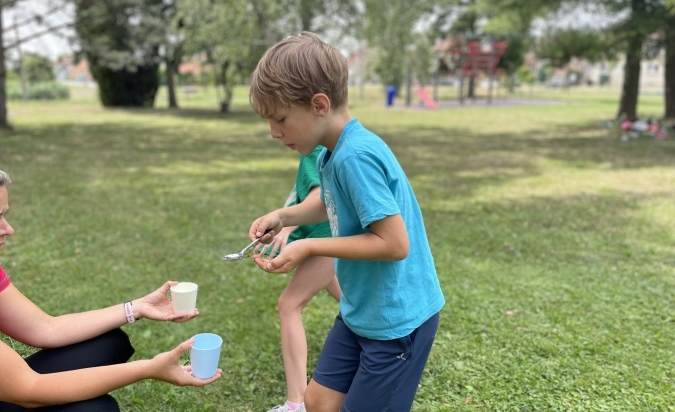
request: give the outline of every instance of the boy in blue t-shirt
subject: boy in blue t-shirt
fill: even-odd
[[[251,239],[262,236],[267,229],[275,231],[262,238],[267,243],[284,227],[313,223],[329,220],[333,238],[299,239],[288,245],[273,259],[258,255],[253,259],[264,270],[274,273],[290,272],[306,259],[315,256],[336,257],[336,272],[342,292],[340,311],[328,336],[305,394],[305,407],[308,412],[338,411],[347,412],[406,412],[410,409],[433,343],[444,301],[427,239],[421,210],[406,176],[394,155],[383,140],[363,127],[349,112],[347,104],[348,76],[347,60],[340,52],[311,33],[304,32],[279,42],[265,53],[251,77],[250,102],[255,111],[268,120],[272,136],[300,154],[310,154],[318,145],[325,146],[317,161],[320,178],[320,197],[308,199],[297,205],[278,209],[255,220],[248,231]]]

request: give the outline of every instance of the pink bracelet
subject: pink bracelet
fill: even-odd
[[[132,309],[132,303],[133,302],[129,301],[124,303],[124,308],[126,316],[128,323],[132,324],[136,322],[136,318],[134,316]]]

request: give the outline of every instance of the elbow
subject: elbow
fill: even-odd
[[[15,403],[27,409],[33,409],[47,406],[51,406],[51,405],[44,403],[35,402],[31,401],[20,401]]]
[[[409,244],[406,238],[406,240],[398,243],[392,247],[390,251],[391,255],[391,260],[396,261],[406,259],[409,253]]]
[[[24,390],[18,391],[12,394],[12,399],[2,399],[5,401],[16,404],[28,409],[41,408],[39,407],[49,406],[50,404],[36,400],[36,392],[37,390],[34,385],[27,385]]]

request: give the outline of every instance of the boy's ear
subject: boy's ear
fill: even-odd
[[[313,96],[311,102],[311,107],[313,112],[317,115],[326,115],[330,110],[331,104],[330,100],[327,95],[322,93],[318,93]]]

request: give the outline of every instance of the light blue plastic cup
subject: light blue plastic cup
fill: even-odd
[[[192,375],[202,379],[207,379],[215,375],[218,368],[219,359],[223,340],[219,335],[211,333],[203,333],[193,336],[195,343],[190,350],[190,361],[192,368]]]

